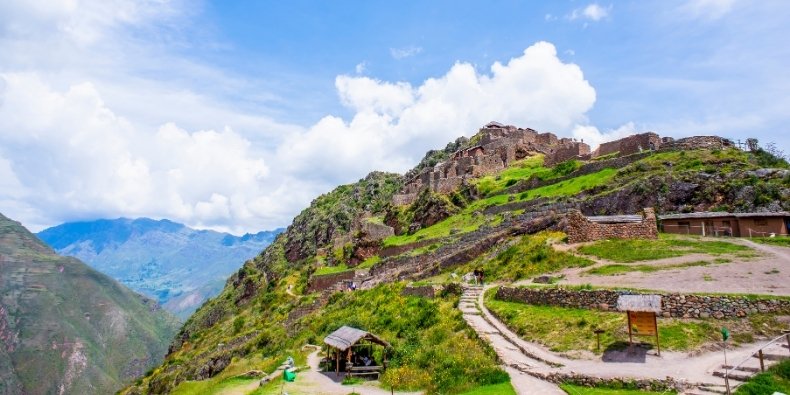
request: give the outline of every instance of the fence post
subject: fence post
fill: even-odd
[[[760,350],[758,350],[759,359],[761,372],[764,372],[765,370],[763,352],[761,348]]]
[[[785,336],[787,341],[788,349],[789,352],[790,350],[790,333],[787,333]]]

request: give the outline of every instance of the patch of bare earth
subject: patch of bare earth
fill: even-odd
[[[758,257],[739,257],[735,255],[714,256],[706,254],[694,254],[658,260],[629,263],[615,263],[622,265],[641,265],[662,266],[675,265],[703,261],[712,262],[708,265],[676,268],[646,273],[637,271],[613,275],[592,275],[585,273],[592,268],[615,264],[614,262],[588,257],[595,261],[596,265],[583,268],[567,269],[557,274],[565,276],[557,283],[573,285],[589,284],[594,286],[639,288],[673,292],[768,294],[790,296],[790,248],[759,244],[741,239],[728,240],[750,247],[760,254]],[[715,263],[717,258],[724,258],[730,261],[725,263]],[[577,246],[556,246],[563,249],[570,249]]]

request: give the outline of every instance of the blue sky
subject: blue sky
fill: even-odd
[[[145,216],[174,219],[197,227],[243,232],[284,226],[317,195],[376,169],[403,172],[415,164],[426,150],[440,146],[460,135],[472,135],[485,121],[496,120],[598,143],[648,129],[672,137],[715,134],[735,139],[754,137],[789,151],[790,51],[785,38],[790,36],[790,5],[782,1],[749,2],[740,0],[488,2],[456,1],[215,2],[150,0],[64,1],[10,1],[0,4],[0,179],[0,211],[35,230],[69,220]]]

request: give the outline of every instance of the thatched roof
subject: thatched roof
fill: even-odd
[[[625,311],[650,312],[661,313],[661,295],[619,295],[617,302],[617,306],[618,310]]]
[[[324,343],[339,350],[344,351],[361,340],[367,340],[373,343],[381,345],[385,347],[392,347],[389,343],[373,334],[359,329],[347,326],[343,326],[325,337],[324,339]]]

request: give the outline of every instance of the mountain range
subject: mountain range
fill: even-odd
[[[178,326],[176,318],[162,309],[155,301],[133,292],[109,277],[70,257],[59,256],[20,224],[0,214],[0,346],[0,394],[91,394],[112,393],[161,361]]]
[[[172,221],[143,218],[134,219],[121,218],[67,223],[46,229],[36,235],[60,254],[80,259],[99,271],[112,277],[133,290],[156,299],[167,310],[184,319],[207,299],[219,293],[229,275],[240,268],[244,262],[260,253],[282,230],[266,231],[240,236],[208,230],[197,230]]]

